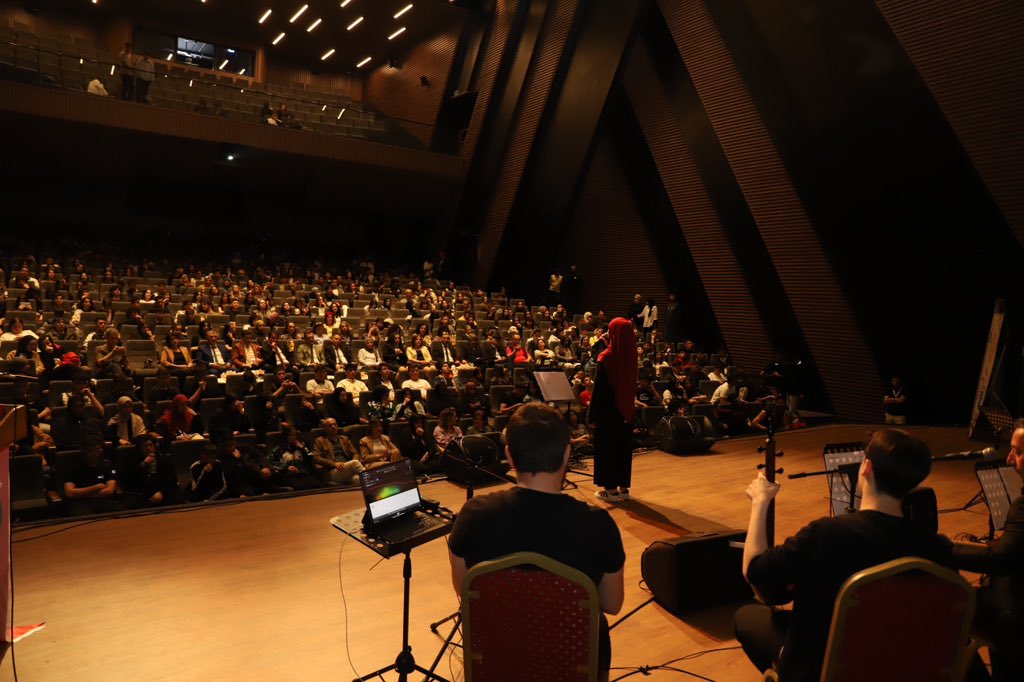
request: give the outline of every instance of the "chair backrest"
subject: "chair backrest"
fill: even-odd
[[[595,584],[581,572],[537,553],[520,552],[473,566],[462,581],[461,591],[466,681],[485,680],[492,682],[535,680],[549,682],[566,680],[597,681],[599,599]]]
[[[926,560],[914,557],[905,557],[864,570],[850,577],[842,587],[837,598],[821,678],[822,682],[880,682],[913,680],[917,682],[953,682],[961,679],[969,634],[975,606],[974,590],[959,574]]]

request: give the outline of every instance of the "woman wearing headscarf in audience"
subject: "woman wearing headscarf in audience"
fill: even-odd
[[[632,444],[632,426],[635,409],[635,394],[637,383],[637,360],[636,339],[632,323],[624,318],[614,318],[610,324],[607,334],[608,347],[597,357],[597,372],[588,421],[594,432],[594,483],[602,488],[595,495],[600,501],[617,502],[630,499]]]
[[[175,440],[189,440],[205,432],[201,417],[191,408],[189,398],[179,393],[171,400],[171,404],[155,423],[154,427],[156,432],[161,435],[165,447],[169,449],[171,442]]]

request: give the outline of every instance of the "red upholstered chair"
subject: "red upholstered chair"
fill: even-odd
[[[822,682],[957,682],[962,679],[968,662],[967,644],[975,606],[974,590],[959,574],[923,559],[908,556],[861,571],[849,578],[841,589],[836,601],[821,678]],[[765,679],[777,679],[772,670]]]
[[[465,676],[466,682],[586,681],[595,682],[597,674],[599,599],[595,585],[581,572],[537,553],[521,552],[473,566],[464,578],[461,588]]]

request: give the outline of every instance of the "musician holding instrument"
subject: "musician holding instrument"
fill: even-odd
[[[746,654],[761,672],[776,664],[781,679],[787,682],[816,681],[820,678],[834,604],[841,586],[853,573],[903,556],[918,556],[949,565],[953,544],[943,536],[920,529],[902,516],[901,499],[927,477],[931,468],[931,453],[925,443],[900,429],[876,430],[866,447],[857,488],[862,494],[860,511],[842,516],[815,520],[779,546],[770,547],[769,508],[780,487],[760,473],[745,491],[753,503],[743,557],[743,573],[763,603],[745,606],[735,614],[735,633]],[[765,604],[782,604],[793,601],[792,611],[775,610]]]
[[[963,570],[986,573],[990,576],[979,589],[973,632],[990,645],[993,679],[1011,681],[1024,680],[1024,649],[1021,645],[1024,640],[1024,495],[1018,495],[1011,505],[1000,537],[988,545],[958,543],[954,549],[953,566]],[[1007,463],[1024,479],[1024,419],[1018,419],[1014,424]]]

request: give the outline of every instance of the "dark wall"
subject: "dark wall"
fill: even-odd
[[[386,64],[378,67],[367,77],[364,89],[365,100],[387,116],[426,146],[431,142],[441,105],[446,96],[448,80],[459,39],[460,26],[454,25],[430,39],[416,46],[393,66]],[[421,81],[424,76],[428,81],[425,86]]]
[[[552,121],[541,115],[529,136],[489,138],[486,127],[466,152],[500,141],[502,153],[539,160],[519,166],[482,201],[501,200],[479,234],[482,258],[477,277],[512,287],[527,245],[555,235],[557,259],[574,258],[584,276],[586,305],[616,311],[634,290],[661,296],[682,286],[709,309],[694,324],[723,339],[738,360],[757,367],[779,348],[805,360],[812,370],[806,387],[814,403],[849,419],[873,421],[881,417],[881,392],[891,373],[902,373],[913,388],[919,420],[963,423],[968,413],[994,298],[1003,296],[1016,311],[1023,293],[1013,280],[1022,258],[1018,225],[1022,199],[1021,90],[1014,82],[1024,51],[1016,39],[1024,12],[1019,4],[988,0],[970,8],[949,2],[947,15],[899,3],[746,0],[729,4],[697,0],[652,1],[636,39],[622,50],[625,69],[612,92],[575,92],[578,107],[604,108],[603,121],[590,143],[593,161],[557,187],[574,200],[570,217],[523,224],[514,217],[534,209],[516,188],[552,174],[559,153],[575,153],[550,132]],[[552,81],[527,77],[520,101],[546,100],[550,112],[563,100],[557,70]],[[580,3],[561,60],[586,59],[577,49],[590,27],[578,18],[603,2]],[[481,98],[473,119],[485,121],[496,101]],[[666,252],[679,253],[687,267],[666,268]],[[679,277],[689,266],[699,279],[695,285]]]

